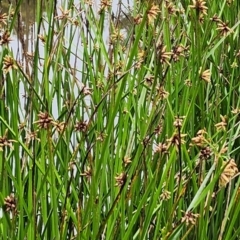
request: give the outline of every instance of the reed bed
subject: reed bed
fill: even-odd
[[[21,17],[22,0],[10,6],[8,11],[0,13],[0,22],[2,26],[0,62],[1,74],[0,91],[0,201],[2,210],[0,216],[0,239],[124,239],[189,240],[196,239],[231,240],[240,239],[240,200],[239,159],[240,67],[240,32],[240,2],[236,0],[213,1],[194,0],[178,0],[140,1],[112,3],[106,0],[94,4],[90,1],[36,1],[36,7],[33,52],[26,48]],[[21,61],[10,47],[11,38],[16,28],[22,47]]]

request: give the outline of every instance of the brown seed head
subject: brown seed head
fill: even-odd
[[[147,13],[148,22],[151,23],[157,18],[157,16],[160,11],[157,5],[154,4],[153,3]]]
[[[219,186],[221,187],[225,187],[239,171],[238,172],[238,168],[234,160],[235,159],[231,159],[228,161],[223,161],[223,167],[224,169],[220,177],[219,182]]]
[[[116,182],[115,186],[122,187],[123,187],[127,179],[127,175],[123,172],[124,173],[117,174],[117,176],[115,178]]]
[[[195,225],[198,217],[200,216],[199,214],[195,214],[189,211],[190,212],[186,212],[184,216],[183,218],[182,216],[181,222],[183,223],[185,222],[188,227],[189,223],[191,225]]]
[[[10,40],[11,42],[12,40],[10,37],[10,32],[9,31],[5,31],[1,37],[0,44],[0,45],[4,45],[7,44],[5,45],[9,44]]]
[[[8,139],[7,134],[8,136],[8,130],[6,130],[3,136],[0,137],[0,151],[4,151],[2,150],[6,147],[11,147],[9,148],[13,149],[12,144],[12,143],[17,141]]]
[[[209,146],[205,147],[200,150],[200,154],[199,159],[202,160],[208,160],[211,156],[212,152]]]
[[[38,124],[38,127],[42,129],[48,129],[54,122],[53,118],[51,117],[50,116],[47,112],[43,113],[45,112],[41,112],[38,114],[39,120],[35,121],[34,123]]]
[[[17,211],[16,200],[13,193],[10,194],[10,195],[5,198],[4,199],[4,204],[5,210],[6,212],[10,212],[15,213]]]
[[[87,121],[80,121],[76,123],[75,126],[75,131],[84,132],[85,133],[86,132],[88,128],[88,125]]]

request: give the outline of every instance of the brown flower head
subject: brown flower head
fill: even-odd
[[[149,75],[144,78],[146,79],[144,79],[147,84],[147,85],[151,86],[154,80],[154,76],[153,75]]]
[[[131,162],[131,157],[127,156],[124,156],[123,161],[125,166],[129,165],[132,161]]]
[[[169,200],[171,197],[171,192],[167,191],[168,190],[163,190],[162,195],[161,193],[160,198],[162,201],[166,201]]]
[[[86,132],[88,128],[88,124],[87,121],[80,121],[76,123],[74,129],[75,127],[75,131],[84,132],[85,133]]]
[[[7,21],[8,17],[6,13],[0,13],[0,24],[7,25]]]
[[[205,147],[200,150],[200,154],[199,159],[202,160],[208,160],[211,156],[212,152],[209,146]]]
[[[155,153],[167,154],[168,152],[168,147],[166,143],[160,143],[158,144],[157,144],[154,150],[154,154]]]
[[[10,194],[10,195],[5,198],[4,199],[4,207],[6,212],[9,212],[16,213],[17,209],[17,207],[16,198],[15,198],[13,193]]]
[[[160,11],[157,5],[154,4],[153,3],[147,13],[148,22],[151,23],[155,20],[157,16]]]
[[[210,19],[210,20],[217,23],[221,23],[222,22],[220,18],[216,15],[215,15],[211,18]]]
[[[193,0],[193,5],[188,6],[193,9],[197,9],[195,10],[200,14],[207,15],[207,12],[208,8],[206,6],[206,2],[203,0]]]
[[[85,171],[81,174],[79,175],[84,176],[88,179],[86,180],[90,180],[92,175],[92,169],[89,167],[87,167]]]
[[[46,36],[39,34],[38,35],[39,40],[40,39],[42,43],[45,43],[46,41]]]
[[[103,11],[107,11],[109,8],[110,6],[111,8],[111,1],[109,0],[101,0],[99,14],[103,12]]]
[[[115,178],[116,182],[115,186],[122,187],[123,187],[127,179],[127,175],[124,173],[119,173],[121,174],[117,174],[117,176]]]
[[[185,85],[189,87],[192,87],[192,83],[190,79],[186,79],[184,82]]]
[[[180,56],[184,56],[184,51],[187,49],[185,48],[181,45],[179,45],[177,46],[173,49],[173,55],[172,57],[174,62],[180,61],[179,60]]]
[[[5,56],[3,60],[3,72],[6,74],[12,70],[13,69],[18,69],[18,66],[16,64],[14,59],[10,56]]]
[[[219,30],[220,34],[220,35],[225,36],[229,34],[229,33],[233,33],[233,30],[232,32],[231,28],[228,27],[228,23],[225,23],[221,21],[222,22],[218,22],[217,25],[217,30]]]
[[[96,132],[96,136],[97,134],[96,139],[98,141],[103,142],[107,135],[106,133],[102,132]]]
[[[35,121],[34,123],[38,124],[39,128],[46,129],[48,129],[53,123],[54,125],[54,121],[52,117],[50,117],[50,116],[47,112],[43,113],[45,112],[41,112],[38,114],[39,120]]]
[[[195,214],[189,211],[190,212],[186,212],[184,216],[183,218],[182,216],[181,222],[183,223],[185,222],[188,227],[189,224],[193,225],[197,224],[196,223],[197,218],[201,215],[197,214]]]
[[[183,139],[188,135],[186,134],[181,134],[180,137],[178,133],[174,133],[172,137],[169,139],[167,139],[167,143],[168,141],[170,145],[179,146],[181,144],[185,144],[185,140]]]
[[[62,133],[66,125],[66,123],[64,122],[54,121],[51,123],[55,126],[55,130],[56,129],[58,133]]]
[[[239,171],[238,172],[238,168],[234,160],[235,159],[230,159],[230,160],[226,162],[227,161],[223,161],[223,167],[224,169],[220,177],[219,182],[219,186],[221,187],[225,187]]]
[[[59,9],[61,13],[61,15],[56,16],[55,19],[62,20],[62,19],[66,19],[70,16],[69,15],[70,10],[65,10],[61,7],[63,6],[60,6]]]
[[[169,61],[171,57],[174,54],[171,52],[167,52],[166,48],[168,47],[164,46],[161,46],[161,44],[158,48],[157,46],[157,50],[160,61],[162,64],[165,63],[169,65],[170,65],[170,62]]]
[[[8,130],[6,130],[3,136],[0,137],[0,151],[4,151],[2,150],[6,147],[11,147],[9,148],[13,149],[12,144],[12,143],[17,141],[13,140],[9,140],[7,137],[8,133]]]
[[[142,21],[143,17],[141,16],[143,15],[137,14],[136,17],[133,18],[134,23],[135,25],[139,25]]]
[[[235,115],[236,115],[240,114],[240,108],[232,108],[232,111],[231,112]]]
[[[120,41],[120,42],[124,40],[124,36],[119,29],[117,29],[114,31],[113,32],[111,36],[111,44],[115,43]]]
[[[142,66],[142,64],[144,61],[146,54],[147,53],[143,50],[141,48],[138,52],[137,58],[137,62],[135,66],[137,70],[138,69]]]
[[[176,12],[178,12],[178,9],[176,7],[171,1],[165,0],[167,10],[168,10],[169,15],[173,15],[176,16]]]
[[[5,31],[1,37],[0,40],[0,45],[4,45],[7,44],[5,45],[9,44],[10,40],[11,42],[12,40],[10,37],[10,32],[9,31]]]
[[[35,140],[40,141],[40,140],[38,137],[37,139],[38,131],[30,132],[32,131],[27,130],[27,133],[25,138],[27,143],[31,143],[30,142]]]
[[[157,93],[160,99],[162,100],[167,98],[169,94],[164,88],[163,86],[159,86],[155,89],[157,89]]]
[[[161,123],[159,124],[158,124],[154,130],[154,134],[159,135],[162,133],[163,128]]]
[[[85,96],[93,94],[92,93],[92,89],[86,86],[83,86],[81,90]]]
[[[225,116],[220,115],[220,117],[222,121],[216,124],[215,123],[215,127],[217,128],[217,131],[226,131],[227,121],[227,117]]]
[[[173,124],[176,128],[181,128],[183,123],[183,121],[185,117],[186,116],[181,116],[183,117],[175,117],[175,120]]]
[[[206,136],[206,132],[205,129],[202,129],[198,131],[196,137],[194,137],[191,139],[192,143],[191,145],[202,147],[204,147],[206,145],[207,141],[206,137],[204,136]]]
[[[208,69],[202,72],[201,68],[200,71],[199,71],[201,79],[208,83],[212,82],[211,81],[211,73],[210,69]]]

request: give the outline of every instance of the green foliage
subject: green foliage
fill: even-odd
[[[55,1],[37,1],[36,12],[36,29],[33,54],[26,53],[29,49],[23,47],[21,64],[8,44],[14,27],[18,26],[19,41],[23,40],[20,12],[22,1],[18,2],[14,12],[9,8],[8,14],[1,13],[0,21],[4,28],[1,38],[0,66],[2,70],[0,86],[0,199],[2,210],[0,217],[0,239],[161,239],[165,240],[186,239],[220,239],[229,240],[240,239],[240,185],[238,174],[239,158],[240,68],[240,41],[239,37],[240,5],[238,0],[205,2],[201,0],[191,1],[134,1],[132,7],[121,2],[117,5],[107,0],[102,0],[98,7],[89,1],[75,3],[71,1],[62,2],[62,7],[57,6]]]

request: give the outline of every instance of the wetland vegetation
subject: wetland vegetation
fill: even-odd
[[[235,240],[240,239],[240,181],[239,177],[240,157],[240,116],[240,38],[240,4],[239,0],[207,1],[200,0],[118,1],[102,0],[98,2],[86,1],[35,1],[35,5],[30,1],[17,0],[16,3],[1,2],[0,22],[1,26],[0,81],[0,239],[112,239],[127,240],[132,239],[193,240]],[[30,13],[34,18],[29,22]]]

